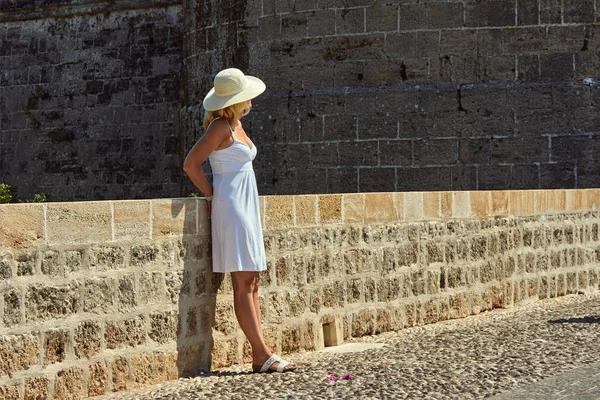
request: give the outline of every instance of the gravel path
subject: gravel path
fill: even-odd
[[[355,342],[368,343],[384,343],[383,347],[351,353],[331,353],[317,352],[300,354],[293,357],[300,367],[293,373],[261,375],[247,373],[249,366],[238,367],[190,379],[185,379],[123,393],[112,394],[103,399],[199,399],[298,398],[313,399],[346,398],[375,399],[478,399],[516,390],[551,376],[600,362],[600,293],[583,294],[542,301],[508,310],[498,310],[466,318],[363,338]],[[349,372],[355,380],[331,382],[325,378],[331,374],[338,376]]]

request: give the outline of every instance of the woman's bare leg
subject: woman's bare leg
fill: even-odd
[[[258,295],[258,291],[260,286],[260,276],[257,272],[255,279],[254,289],[252,293],[252,297],[256,319],[258,323],[259,333],[264,342],[264,338],[262,330],[262,322],[260,304]]]
[[[232,272],[231,275],[234,294],[234,308],[238,322],[242,330],[248,339],[252,348],[253,356],[253,364],[257,364],[261,360],[265,360],[269,358],[272,353],[265,343],[261,333],[261,324],[256,315],[260,315],[260,311],[257,313],[254,300],[255,296],[255,286],[257,273],[251,272]]]
[[[252,365],[262,366],[267,359],[273,354],[264,341],[262,334],[260,304],[259,305],[258,292],[259,282],[258,273],[252,272],[233,272],[231,275],[234,294],[234,308],[238,322],[242,330],[248,339],[252,348],[253,356]],[[294,363],[285,369],[292,369],[296,366]],[[279,363],[275,363],[272,368],[276,368]]]

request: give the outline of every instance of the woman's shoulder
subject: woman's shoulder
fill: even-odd
[[[210,123],[206,130],[206,134],[210,133],[213,134],[222,134],[220,135],[227,134],[227,136],[230,132],[229,124],[225,118],[217,118]]]

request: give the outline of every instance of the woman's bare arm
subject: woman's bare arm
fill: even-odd
[[[199,190],[206,196],[213,196],[213,191],[212,186],[207,179],[202,168],[202,164],[206,161],[211,153],[219,148],[221,144],[230,138],[231,134],[228,126],[226,120],[217,120],[212,123],[207,131],[202,137],[194,146],[190,151],[185,159],[183,168],[185,172]]]

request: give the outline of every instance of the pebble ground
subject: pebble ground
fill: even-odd
[[[505,310],[496,310],[463,319],[442,322],[358,339],[360,343],[383,343],[383,347],[351,353],[332,353],[316,352],[292,355],[299,367],[295,372],[282,374],[251,374],[249,365],[234,367],[202,376],[174,381],[131,391],[111,394],[102,399],[259,399],[280,398],[293,399],[478,399],[527,390],[530,384],[580,368],[584,369],[600,361],[600,293],[595,292],[541,301]],[[339,376],[348,372],[354,379],[350,381],[328,381],[327,375]]]

